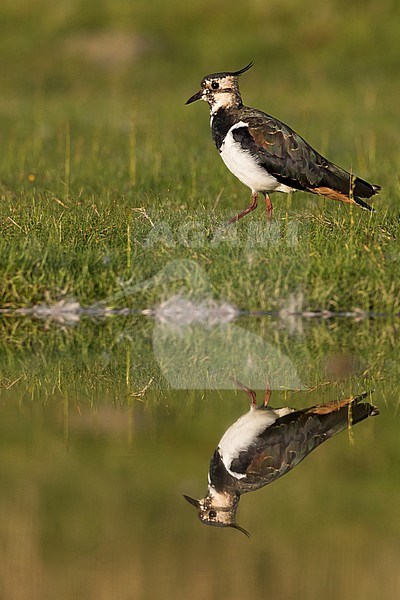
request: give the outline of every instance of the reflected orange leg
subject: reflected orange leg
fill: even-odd
[[[256,392],[243,384],[238,380],[236,378],[232,377],[232,381],[242,390],[246,393],[251,400],[251,407],[254,408],[257,406]]]
[[[264,396],[264,401],[263,406],[266,407],[267,407],[272,393],[270,387],[266,388]]]

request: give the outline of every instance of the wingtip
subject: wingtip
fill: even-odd
[[[366,397],[373,395],[374,389],[370,389],[372,390],[362,392],[357,396],[353,398],[352,403],[359,405]],[[367,402],[363,404],[370,407],[369,416],[376,416],[380,414],[379,408],[367,401]]]
[[[361,198],[355,197],[354,200],[355,203],[360,207],[365,210],[376,214],[377,211],[363,200]]]

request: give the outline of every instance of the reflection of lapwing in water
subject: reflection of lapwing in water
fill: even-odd
[[[236,524],[236,513],[240,497],[244,493],[256,490],[274,481],[294,468],[313,450],[325,441],[347,428],[350,424],[354,425],[371,416],[380,414],[376,407],[364,401],[367,393],[336,402],[332,402],[298,410],[290,407],[273,409],[268,407],[270,391],[266,391],[263,404],[257,408],[255,392],[236,382],[251,398],[250,411],[241,417],[225,432],[210,462],[207,494],[203,499],[197,500],[185,495],[185,499],[198,509],[198,515],[203,524],[221,527],[233,527],[249,535],[247,531]]]

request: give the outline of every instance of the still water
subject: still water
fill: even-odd
[[[268,318],[242,318],[216,323],[173,325],[142,317],[118,316],[101,321],[82,318],[74,324],[6,317],[1,324],[0,475],[0,599],[45,599],[229,599],[371,599],[400,597],[400,515],[399,326],[395,321],[297,320],[288,323]],[[246,388],[257,390],[257,406],[268,405],[255,414],[268,419],[274,408],[287,408],[279,415],[325,404],[309,413],[292,412],[276,432],[258,440],[259,452],[241,466],[241,496],[235,506],[234,522],[250,533],[250,538],[234,527],[205,527],[184,495],[195,501],[207,497],[210,461],[225,431],[225,454],[232,445],[232,425],[250,410],[251,394]],[[254,435],[254,425],[245,420],[243,437]],[[332,413],[334,422],[322,426],[323,414]],[[245,470],[252,461],[252,481]]]

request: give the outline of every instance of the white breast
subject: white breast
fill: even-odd
[[[258,165],[248,150],[243,150],[238,142],[235,141],[231,133],[235,129],[249,126],[241,120],[230,128],[220,149],[221,157],[228,168],[237,178],[254,192],[266,192],[279,191],[288,192],[293,191],[289,187],[279,183],[275,177],[271,175],[262,167]]]
[[[225,433],[220,441],[218,448],[225,467],[231,475],[239,479],[245,477],[245,475],[236,473],[230,470],[230,466],[233,460],[238,456],[240,452],[247,450],[258,436],[266,429],[272,425],[277,419],[286,415],[295,410],[290,408],[282,408],[280,409],[266,409],[268,410],[253,409],[238,419]]]

